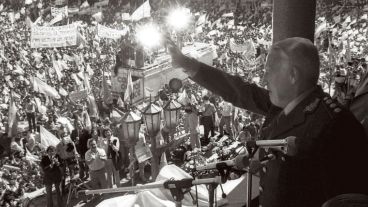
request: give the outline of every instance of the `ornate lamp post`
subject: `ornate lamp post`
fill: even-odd
[[[122,127],[123,136],[124,140],[128,145],[129,147],[129,151],[131,156],[134,157],[135,153],[135,145],[139,138],[139,134],[141,122],[141,117],[140,117],[132,111],[130,110],[123,116],[121,125]],[[131,171],[130,169],[130,173],[132,180],[132,185],[134,185],[134,177],[135,167],[134,164]]]
[[[176,129],[176,125],[177,126],[179,121],[179,117],[181,106],[181,104],[175,100],[171,99],[166,103],[166,104],[163,109],[164,109],[164,116],[165,126],[169,128],[171,133],[169,134],[171,134],[175,133]]]
[[[152,177],[154,180],[157,176],[159,172],[159,156],[157,152],[157,148],[156,137],[160,130],[161,120],[161,113],[162,109],[156,105],[151,102],[150,103],[142,112],[147,131],[150,137],[151,143],[151,149],[152,155],[151,164],[152,169],[151,171]]]

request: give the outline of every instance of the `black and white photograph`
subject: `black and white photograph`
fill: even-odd
[[[368,207],[368,0],[0,0],[0,207]]]

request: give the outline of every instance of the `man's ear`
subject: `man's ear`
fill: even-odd
[[[290,74],[290,82],[294,85],[297,81],[299,78],[298,76],[299,74],[296,67],[294,65],[291,69]]]

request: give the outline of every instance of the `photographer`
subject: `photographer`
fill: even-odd
[[[69,132],[67,128],[63,127],[60,130],[59,138],[60,136],[61,140],[57,145],[56,148],[56,154],[61,158],[62,168],[62,176],[63,174],[62,185],[63,193],[65,193],[65,186],[66,172],[66,168],[68,168],[69,172],[70,178],[73,178],[75,175],[75,168],[77,168],[78,164],[78,159],[79,155],[78,154],[74,143],[69,137]]]
[[[46,187],[47,207],[52,207],[53,205],[52,190],[52,185],[54,185],[56,190],[57,202],[57,206],[62,206],[61,188],[62,172],[61,165],[61,161],[60,157],[56,154],[56,150],[54,146],[49,146],[46,151],[47,153],[48,154],[43,156],[40,164],[44,175],[43,177],[43,181]]]

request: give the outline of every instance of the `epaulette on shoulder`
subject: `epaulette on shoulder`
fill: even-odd
[[[316,98],[315,100],[305,107],[304,112],[307,113],[313,113],[315,111],[319,104],[321,100],[320,98]]]
[[[323,105],[330,116],[331,118],[335,116],[342,111],[341,106],[336,99],[332,99],[331,97],[327,96],[326,95],[323,99],[323,101],[322,105]]]

